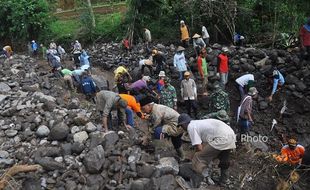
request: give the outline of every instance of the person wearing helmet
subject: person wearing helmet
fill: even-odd
[[[277,90],[277,88],[283,86],[285,82],[285,80],[283,76],[280,72],[279,70],[275,69],[273,72],[273,85],[271,94],[268,98],[269,101],[272,101],[273,97],[273,96]]]
[[[273,156],[278,162],[287,164],[295,166],[296,165],[301,164],[303,158],[305,153],[305,149],[302,145],[298,144],[297,145],[297,140],[294,138],[290,138],[288,141],[287,145],[285,145],[282,147],[280,155],[273,155]]]
[[[187,26],[183,20],[181,20],[180,23],[180,28],[181,38],[182,46],[186,48],[188,47],[189,43],[189,30]]]
[[[210,163],[215,159],[218,158],[220,161],[218,166],[221,170],[221,174],[220,178],[219,183],[225,185],[228,181],[228,173],[230,154],[231,150],[236,148],[236,137],[234,132],[230,126],[219,120],[215,119],[193,120],[191,118],[188,114],[182,113],[178,118],[178,127],[184,128],[182,129],[188,132],[192,145],[196,147],[196,152],[192,159],[192,167],[195,172],[202,174],[210,185],[215,185],[210,173],[212,168]]]
[[[175,88],[170,84],[170,80],[167,76],[165,79],[164,77],[164,85],[161,90],[160,100],[160,104],[165,105],[169,107],[175,109],[173,110],[177,110],[177,96]]]
[[[306,60],[310,60],[310,17],[309,17],[306,22],[306,24],[304,24],[301,28],[299,33],[301,45],[301,47],[304,53],[304,57]]]
[[[223,86],[225,87],[226,83],[227,85],[228,80],[229,64],[229,59],[227,53],[228,55],[228,48],[223,46],[222,51],[218,56],[218,72],[220,76],[220,80]]]
[[[181,96],[185,103],[187,111],[188,114],[191,115],[191,111],[192,109],[194,113],[194,117],[197,118],[197,113],[198,115],[197,109],[198,111],[197,98],[197,89],[196,84],[194,80],[190,78],[190,72],[186,71],[184,74],[184,78],[181,82]]]

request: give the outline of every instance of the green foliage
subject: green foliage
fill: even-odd
[[[40,39],[42,34],[48,33],[49,26],[51,19],[49,13],[49,6],[45,0],[10,0],[6,1],[0,1],[0,17],[1,21],[0,30],[0,38],[2,41],[21,42],[28,40],[35,39]]]

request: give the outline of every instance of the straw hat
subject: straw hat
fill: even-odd
[[[176,51],[178,52],[183,51],[186,49],[184,47],[180,46],[179,45]]]
[[[196,39],[194,38],[200,38],[201,36],[200,35],[196,33],[192,38]]]
[[[184,74],[184,76],[190,76],[190,72],[186,71]]]
[[[153,50],[152,51],[152,56],[155,56],[158,52],[159,51],[155,49]]]

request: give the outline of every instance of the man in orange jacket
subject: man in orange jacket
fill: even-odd
[[[291,138],[288,142],[288,145],[283,146],[281,150],[281,154],[279,155],[274,155],[274,157],[277,161],[281,163],[285,163],[291,165],[297,165],[301,163],[303,157],[305,152],[305,148],[301,145],[297,144],[297,142],[295,139]]]
[[[140,103],[137,102],[134,96],[126,94],[119,94],[120,98],[127,101],[127,108],[125,110],[126,115],[127,119],[127,124],[131,126],[132,127],[134,127],[134,123],[133,112],[135,112],[136,113],[138,117],[143,118],[143,115],[141,111]]]

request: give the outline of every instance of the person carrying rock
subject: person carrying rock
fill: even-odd
[[[77,69],[78,66],[79,67],[80,67],[80,63],[79,56],[81,55],[82,47],[78,40],[76,40],[73,46],[73,50],[72,51],[73,53],[74,63]]]
[[[164,80],[164,85],[161,91],[160,100],[160,104],[167,106],[174,109],[175,110],[177,110],[177,96],[175,88],[169,83],[171,82],[170,80],[167,76]]]
[[[205,48],[201,49],[201,50],[197,59],[197,65],[199,73],[200,76],[203,81],[202,84],[203,93],[204,95],[208,95],[207,89],[208,83],[208,64],[206,60],[206,50]]]
[[[180,22],[180,26],[181,42],[183,47],[187,48],[189,45],[189,31],[187,25],[185,25],[185,23],[182,19]]]
[[[70,90],[74,90],[73,80],[72,78],[73,72],[71,70],[67,69],[62,69],[61,72],[63,76],[63,78],[65,82],[69,88]]]
[[[94,102],[92,103],[96,103],[95,99],[94,99],[96,95],[97,90],[96,89],[96,85],[94,81],[91,76],[90,76],[88,71],[86,71],[82,73],[81,82],[81,88],[83,93],[86,97],[87,100],[90,100]]]
[[[122,65],[120,65],[114,72],[114,77],[116,85],[118,89],[118,92],[121,93],[126,93],[128,92],[125,86],[125,83],[131,82],[132,78],[130,74],[126,68]]]
[[[210,100],[208,105],[208,109],[210,113],[217,112],[223,110],[227,112],[225,113],[229,113],[230,111],[230,102],[228,93],[224,91],[224,90],[221,85],[218,82],[214,84],[214,91],[210,94],[209,99]]]
[[[174,55],[174,59],[173,63],[175,68],[176,68],[179,73],[179,79],[180,81],[183,80],[183,76],[184,74],[187,70],[187,65],[184,53],[185,48],[181,46],[179,46],[176,51],[176,54]]]
[[[197,98],[197,89],[196,84],[194,80],[190,78],[190,72],[186,71],[184,74],[184,78],[186,78],[181,81],[181,96],[185,103],[187,111],[188,114],[191,115],[191,111],[193,108],[194,116],[196,119],[198,114],[197,109],[198,111]]]
[[[253,113],[252,109],[253,99],[256,99],[258,95],[258,92],[256,88],[255,87],[251,87],[249,90],[248,94],[245,96],[243,98],[239,107],[238,106],[237,121],[239,122],[240,130],[240,134],[247,134],[254,123],[253,118]]]
[[[209,42],[210,36],[208,32],[206,27],[203,25],[202,26],[202,37],[207,47],[209,44]]]
[[[301,47],[304,53],[304,58],[309,61],[310,61],[310,16],[307,20],[306,24],[302,26],[299,33],[301,45]]]
[[[206,44],[205,43],[199,34],[196,33],[192,38],[193,40],[193,47],[195,51],[196,55],[197,58],[203,48],[206,48]]]
[[[164,105],[162,105],[154,103],[154,102],[153,98],[149,97],[144,97],[140,102],[142,112],[146,114],[145,119],[149,120],[151,131],[155,139],[162,139],[170,137],[173,145],[178,154],[178,156],[182,159],[184,159],[184,153],[182,147],[182,140],[181,138],[183,134],[183,129],[177,127],[177,123],[179,115],[180,114],[173,109]]]
[[[272,101],[273,97],[273,96],[277,90],[278,88],[283,86],[285,82],[285,80],[283,76],[280,72],[279,70],[275,69],[273,72],[273,85],[271,94],[268,98],[269,101]]]
[[[143,113],[142,115],[140,103],[137,102],[135,97],[131,95],[125,94],[119,94],[120,97],[127,102],[127,108],[125,110],[127,122],[127,124],[131,126],[132,127],[134,127],[134,117],[133,113],[135,112],[136,113],[138,117],[143,118]]]
[[[152,52],[152,58],[153,62],[156,66],[155,74],[159,74],[160,71],[165,71],[166,63],[166,58],[163,52],[159,51],[155,49],[153,49]]]
[[[229,59],[227,55],[228,51],[228,48],[223,46],[222,51],[218,56],[218,70],[217,70],[220,76],[220,80],[224,87],[225,87],[228,81],[229,64]]]
[[[252,74],[246,74],[244,75],[243,75],[236,79],[235,81],[237,84],[240,95],[241,100],[242,99],[244,95],[245,95],[249,88],[253,87],[254,81],[254,75]]]
[[[278,162],[295,166],[301,164],[303,158],[305,153],[305,149],[302,145],[298,144],[297,145],[297,141],[295,138],[291,138],[288,140],[288,144],[283,146],[281,150],[281,154],[279,155],[274,154],[273,156]]]
[[[126,124],[126,116],[125,109],[126,109],[128,104],[127,104],[126,100],[123,100],[117,93],[110,91],[102,90],[96,94],[96,107],[97,111],[99,111],[102,116],[102,128],[101,130],[107,131],[112,128],[112,117],[111,113],[113,109],[117,109],[118,113],[118,117],[120,124],[126,127],[126,128],[130,128],[131,126]]]
[[[182,113],[178,118],[178,125],[186,131],[188,132],[192,145],[196,147],[196,152],[192,159],[192,166],[193,170],[200,174],[202,174],[210,185],[214,185],[215,184],[210,174],[211,170],[210,166],[212,161],[217,158],[221,161],[219,163],[219,167],[221,170],[221,174],[219,182],[222,186],[229,182],[228,175],[229,162],[230,158],[230,154],[231,150],[236,148],[236,143],[235,145],[236,138],[235,134],[231,127],[219,120],[215,119],[194,120],[187,114]]]

